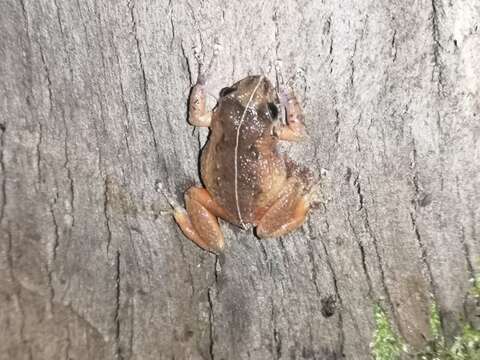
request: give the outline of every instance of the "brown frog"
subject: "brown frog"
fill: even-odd
[[[224,239],[217,218],[221,218],[240,227],[255,226],[257,236],[261,238],[282,236],[302,225],[311,205],[311,177],[309,172],[294,163],[277,151],[277,143],[282,140],[291,141],[301,140],[305,134],[304,120],[300,105],[292,92],[287,92],[280,99],[270,81],[262,75],[249,76],[220,91],[220,97],[216,106],[212,111],[206,111],[206,75],[200,70],[196,85],[192,89],[189,104],[189,122],[195,126],[211,128],[210,136],[201,154],[201,176],[205,187],[191,187],[185,194],[185,209],[177,205],[173,209],[174,218],[185,235],[202,248],[214,252],[222,252],[224,245]],[[279,121],[279,105],[286,110],[286,125]]]

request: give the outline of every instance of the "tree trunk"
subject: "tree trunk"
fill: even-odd
[[[0,208],[0,359],[368,359],[374,329],[373,306],[378,303],[387,311],[395,330],[415,349],[429,337],[429,306],[434,300],[439,306],[444,331],[448,338],[456,334],[461,320],[473,316],[465,297],[480,254],[480,93],[480,4],[476,1],[400,1],[389,4],[376,1],[169,1],[113,1],[3,0],[0,4],[1,47]],[[262,73],[275,80],[274,60],[281,59],[284,79],[291,79],[304,105],[309,141],[285,149],[316,173],[325,172],[323,191],[329,202],[312,212],[303,228],[276,240],[261,240],[222,221],[226,242],[225,255],[217,257],[198,248],[183,236],[171,217],[158,214],[169,205],[155,189],[157,180],[180,199],[188,185],[199,182],[198,155],[208,131],[193,128],[186,122],[187,96],[198,71],[192,48],[200,45],[208,61],[216,38],[223,45],[208,86],[212,94],[248,74]]]

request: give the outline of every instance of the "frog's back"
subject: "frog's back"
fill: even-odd
[[[243,114],[245,109],[236,99],[224,98],[212,116],[211,133],[208,141],[202,153],[201,164],[201,175],[207,189],[212,196],[226,211],[229,215],[229,221],[238,224],[254,224],[263,208],[267,208],[271,201],[280,190],[286,177],[285,165],[283,159],[279,157],[275,149],[276,139],[270,134],[266,134],[267,128],[272,124],[252,107]]]

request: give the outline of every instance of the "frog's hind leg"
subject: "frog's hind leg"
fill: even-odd
[[[309,198],[305,194],[303,185],[297,178],[293,177],[287,180],[287,184],[280,196],[266,212],[257,224],[256,233],[259,238],[271,238],[281,236],[301,226],[304,222],[310,206]]]
[[[223,210],[212,198],[205,188],[191,187],[185,194],[185,201],[186,209],[176,206],[173,212],[174,218],[184,234],[190,239],[203,249],[216,253],[222,251],[224,246],[224,238],[218,223],[217,217],[223,215]]]

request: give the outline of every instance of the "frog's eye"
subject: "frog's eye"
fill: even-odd
[[[221,89],[219,94],[221,98],[222,97],[227,96],[229,94],[235,91],[237,89],[233,87],[226,87]]]
[[[269,102],[268,105],[268,109],[270,114],[272,118],[272,119],[276,119],[278,117],[279,111],[278,107],[273,103]]]

